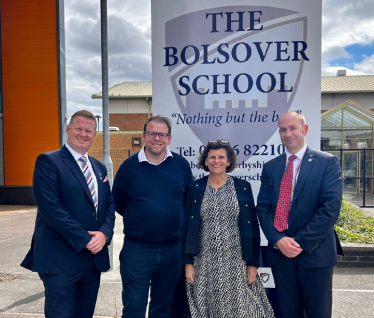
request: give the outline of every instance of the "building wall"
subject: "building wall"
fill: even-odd
[[[329,93],[321,93],[321,106],[322,112],[329,110],[336,107],[349,100],[353,100],[371,110],[374,110],[374,93],[333,93],[335,94]]]
[[[123,132],[110,132],[110,154],[113,164],[113,175],[114,177],[119,167],[123,161],[129,157],[129,150],[131,155],[137,152],[141,149],[144,144],[142,138],[142,134],[130,134]],[[103,136],[102,132],[98,132],[92,145],[89,151],[89,155],[101,161],[103,156]],[[132,146],[132,138],[135,137],[140,138],[142,144],[138,146]]]
[[[148,114],[152,109],[152,101],[150,97],[148,101],[145,97],[143,98],[131,98],[127,99],[121,98],[110,98],[109,101],[109,112],[118,114],[139,113]],[[148,102],[149,102],[150,107],[149,108]]]
[[[148,114],[109,114],[109,124],[112,128],[112,126],[117,127],[122,131],[143,131],[144,125],[144,124],[148,119]]]
[[[56,0],[1,0],[1,21],[3,81],[4,158],[5,186],[32,186],[32,175],[35,161],[38,154],[59,148],[59,136],[60,132],[59,119],[58,88],[57,31]]]

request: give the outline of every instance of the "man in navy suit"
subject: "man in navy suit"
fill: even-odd
[[[332,282],[333,266],[336,262],[337,249],[341,253],[341,247],[334,230],[334,225],[339,215],[342,201],[342,174],[337,157],[308,148],[304,140],[308,130],[304,116],[291,110],[279,118],[279,131],[282,142],[286,148],[286,153],[264,164],[261,180],[261,186],[257,202],[258,215],[262,229],[268,241],[267,260],[272,269],[277,291],[282,318],[293,318],[304,317],[304,310],[309,318],[316,317],[320,318],[332,316]],[[286,164],[293,160],[289,170],[292,183],[289,194],[284,202],[284,178],[282,174],[286,174]],[[286,206],[286,216],[277,214]]]
[[[108,251],[108,246],[113,235],[115,207],[113,201],[108,180],[106,168],[97,160],[91,157],[87,153],[94,140],[96,133],[96,121],[94,115],[87,111],[83,110],[75,113],[66,129],[67,135],[67,143],[59,150],[39,155],[36,161],[33,178],[33,188],[38,207],[34,233],[30,250],[21,265],[26,268],[38,273],[45,286],[45,316],[48,318],[93,317],[100,281],[101,272],[107,271],[110,267]]]

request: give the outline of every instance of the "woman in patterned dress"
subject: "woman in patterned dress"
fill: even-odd
[[[257,274],[257,268],[259,263],[260,235],[255,206],[250,184],[246,181],[226,175],[234,170],[236,163],[235,153],[228,141],[218,140],[209,142],[200,156],[197,167],[209,172],[209,175],[194,182],[188,189],[182,241],[182,259],[185,266],[187,295],[192,318],[201,318],[210,317],[214,318],[235,317],[262,318],[274,317],[273,311]]]

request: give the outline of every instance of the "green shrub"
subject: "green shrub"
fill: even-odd
[[[374,220],[371,216],[366,216],[361,210],[356,208],[348,203],[343,196],[343,201],[341,209],[340,215],[335,226],[336,231],[339,238],[341,242],[360,243],[374,243]]]

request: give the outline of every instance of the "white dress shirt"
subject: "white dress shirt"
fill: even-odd
[[[295,183],[295,187],[298,177],[301,166],[297,172],[296,170],[298,165],[303,159],[307,147],[306,143],[303,148],[298,151],[298,152],[294,154],[297,158],[293,161],[293,182]],[[292,154],[290,153],[286,150],[286,157],[287,163],[289,158]]]
[[[162,163],[164,161],[169,157],[173,157],[172,153],[171,152],[167,146],[163,160],[158,164],[156,164],[154,163],[149,161],[146,156],[145,151],[145,146],[143,146],[141,150],[140,150],[138,154],[138,158],[139,162],[143,162],[145,161],[153,165],[158,165]]]
[[[73,156],[80,169],[82,170],[82,168],[79,158],[83,156],[87,159],[87,163],[92,175],[95,188],[95,192],[97,200],[97,206],[99,206],[98,197],[98,185],[96,176],[91,164],[90,159],[89,161],[88,153],[84,154],[85,155],[80,154],[70,147],[68,143],[64,144]]]

